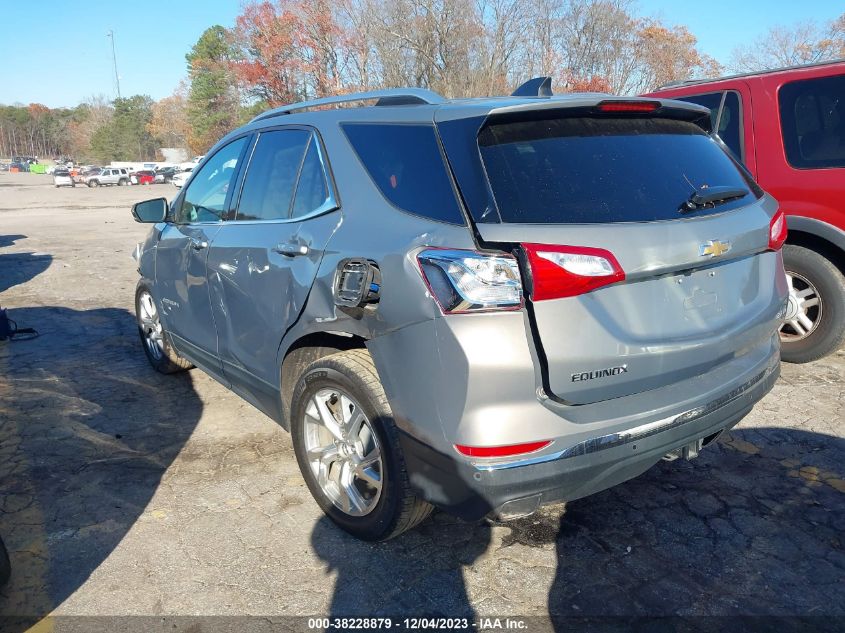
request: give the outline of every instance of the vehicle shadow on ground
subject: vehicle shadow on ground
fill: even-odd
[[[312,532],[311,542],[315,552],[326,564],[328,573],[335,573],[334,590],[328,612],[329,617],[393,617],[397,622],[399,617],[425,617],[468,618],[471,623],[476,614],[467,591],[465,575],[477,559],[486,552],[490,543],[490,527],[487,523],[468,524],[442,513],[436,513],[419,527],[385,543],[366,543],[355,539],[339,529],[326,516],[319,519]]]
[[[828,615],[845,613],[845,538],[845,440],[821,434],[781,428],[737,429],[703,451],[696,461],[662,462],[632,481],[599,494],[561,506],[552,506],[533,516],[496,527],[466,524],[439,512],[421,526],[385,544],[357,542],[324,518],[315,525],[311,541],[316,552],[336,576],[329,614],[336,616],[410,615],[477,616],[548,613],[560,631],[590,623],[583,618],[615,616],[780,615]],[[535,602],[539,586],[549,593],[546,606]],[[466,586],[471,582],[482,603],[472,603]],[[624,620],[609,623],[624,628]]]
[[[557,572],[549,594],[549,614],[566,617],[592,615],[690,616],[705,615],[845,615],[845,538],[845,442],[840,438],[796,429],[764,427],[733,430],[691,462],[662,462],[639,478],[594,497],[570,503],[556,530]],[[533,546],[529,527],[523,542]]]
[[[37,328],[41,336],[35,340],[0,343],[0,527],[12,561],[12,579],[0,592],[0,615],[41,618],[75,591],[104,560],[143,513],[164,474],[198,423],[203,407],[193,387],[190,372],[167,377],[152,371],[140,349],[134,316],[125,310],[112,308],[78,311],[61,306],[9,310],[12,318]],[[4,619],[4,631],[15,621]]]
[[[47,270],[52,262],[52,256],[47,254],[36,254],[29,252],[24,253],[0,253],[0,293],[12,287],[26,282]],[[20,240],[27,239],[25,235],[15,234],[17,235],[0,235],[0,249],[11,246]]]

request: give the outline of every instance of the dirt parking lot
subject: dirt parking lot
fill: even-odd
[[[438,512],[417,529],[384,545],[353,541],[325,520],[301,480],[287,434],[268,418],[197,370],[174,376],[156,375],[143,356],[134,323],[133,296],[137,274],[129,253],[147,230],[129,217],[132,201],[175,193],[172,186],[55,189],[49,176],[0,173],[0,303],[20,326],[37,328],[40,338],[0,344],[0,530],[12,555],[13,579],[0,595],[0,616],[220,616],[353,615],[536,616],[537,626],[549,617],[626,616],[694,616],[717,615],[807,616],[820,628],[845,626],[845,351],[809,366],[787,366],[774,391],[731,433],[692,462],[664,462],[625,485],[508,525],[466,524]]]

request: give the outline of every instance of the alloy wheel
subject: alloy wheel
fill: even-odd
[[[156,360],[160,360],[164,354],[163,339],[163,331],[154,301],[150,293],[145,291],[139,295],[139,312],[138,316],[144,339],[144,343],[151,356]]]
[[[786,271],[789,292],[787,310],[785,321],[779,330],[781,342],[788,343],[796,342],[806,338],[815,331],[822,317],[823,304],[817,289],[808,279],[794,272]]]
[[[384,470],[380,443],[367,417],[357,402],[340,388],[322,388],[309,400],[305,409],[304,434],[306,457],[312,472],[323,493],[338,508],[350,516],[365,516],[374,509],[381,495]]]

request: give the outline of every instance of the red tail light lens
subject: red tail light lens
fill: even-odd
[[[455,445],[456,450],[463,455],[470,457],[492,458],[497,457],[505,457],[525,454],[537,451],[550,445],[552,442],[549,440],[518,444],[499,446],[488,446],[476,447],[461,445]]]
[[[653,112],[662,106],[660,103],[655,101],[602,101],[595,108],[601,112],[625,112],[638,113]]]
[[[788,230],[786,216],[782,210],[778,210],[771,220],[770,227],[768,248],[771,250],[779,250],[783,245],[787,237]]]
[[[538,301],[575,296],[590,292],[600,287],[619,282],[625,279],[624,272],[613,254],[604,249],[585,247],[550,245],[527,243],[522,245],[526,252],[531,271],[533,286],[531,297],[534,301]]]

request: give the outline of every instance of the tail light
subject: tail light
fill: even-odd
[[[614,255],[607,250],[596,248],[526,243],[522,245],[526,252],[531,271],[532,285],[532,299],[537,301],[575,296],[590,292],[600,287],[619,282],[625,279],[625,274]]]
[[[493,255],[469,250],[427,249],[417,254],[417,260],[423,277],[430,291],[444,314],[462,313],[495,310],[516,310],[522,307],[522,284],[516,258],[503,253]]]
[[[519,444],[498,446],[483,446],[479,447],[460,445],[455,445],[456,450],[463,455],[470,457],[490,458],[515,456],[535,452],[552,444],[551,440],[546,440]]]
[[[785,214],[782,210],[778,210],[773,217],[770,223],[768,248],[771,250],[779,250],[783,245],[787,237],[788,230],[786,218]]]

